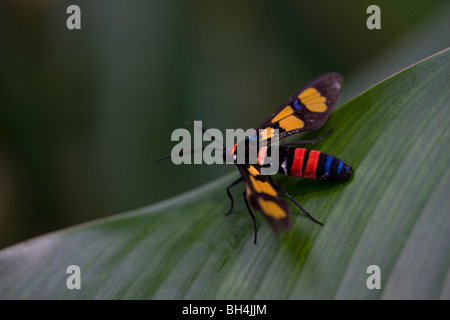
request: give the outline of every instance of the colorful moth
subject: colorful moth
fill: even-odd
[[[277,138],[273,133],[273,129],[278,129],[278,140],[300,132],[314,130],[322,127],[334,108],[339,96],[339,90],[342,84],[342,77],[337,73],[327,73],[314,79],[296,91],[270,116],[255,129],[259,133],[258,140],[267,140],[267,146]],[[261,168],[264,164],[269,148],[265,146],[260,148],[257,153],[258,157],[257,161],[240,164],[236,162],[237,144],[223,149],[223,159],[233,159],[241,175],[238,179],[225,188],[232,204],[226,215],[232,211],[234,204],[230,189],[244,180],[245,188],[243,197],[254,226],[254,244],[257,240],[257,233],[256,220],[251,208],[262,212],[275,232],[290,227],[290,207],[281,197],[278,192],[279,190],[316,223],[323,225],[315,219],[292,197],[279,186],[272,178],[261,174]],[[325,137],[322,136],[316,139],[286,143],[279,146],[279,164],[278,173],[290,176],[303,177],[311,179],[330,180],[345,180],[352,174],[352,167],[335,157],[318,151],[292,147],[296,145],[316,143]],[[246,143],[247,150],[249,137],[245,140],[239,143]]]

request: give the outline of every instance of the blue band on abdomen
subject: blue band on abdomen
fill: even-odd
[[[341,171],[344,164],[344,163],[343,161],[339,161],[338,167],[337,170],[337,175],[339,175]]]
[[[327,156],[324,168],[326,175],[329,175],[330,174],[330,170],[333,158],[333,156]]]

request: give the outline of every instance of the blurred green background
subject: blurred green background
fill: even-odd
[[[143,0],[119,1],[3,0],[0,5],[0,248],[7,246],[37,235],[90,220],[148,205],[191,189],[233,170],[231,166],[209,166],[205,165],[175,166],[169,161],[154,165],[152,161],[169,153],[174,144],[169,140],[173,130],[184,126],[184,120],[202,120],[205,127],[218,129],[255,127],[295,90],[309,79],[325,72],[336,71],[344,75],[341,104],[372,85],[404,67],[447,47],[450,42],[450,6],[446,0],[348,1],[147,1]],[[67,7],[76,3],[81,9],[81,30],[66,29]],[[368,30],[366,7],[376,3],[381,9],[381,30]]]

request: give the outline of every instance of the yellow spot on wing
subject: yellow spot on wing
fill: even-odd
[[[302,100],[302,101],[304,104],[308,104],[309,106],[309,104],[324,103],[326,102],[326,97],[322,96],[318,96],[320,97],[317,97],[310,99],[309,98],[307,99]]]
[[[272,137],[273,135],[273,129],[270,127],[265,128],[264,130],[260,130],[260,135],[262,140],[265,140]]]
[[[251,175],[255,176],[260,175],[260,172],[253,166],[249,166],[248,170]]]
[[[266,181],[261,181],[257,180],[252,176],[250,176],[250,178],[252,185],[256,192],[261,194],[262,193],[273,196],[277,195],[277,193],[271,185]]]
[[[271,121],[273,123],[274,123],[292,114],[293,112],[293,110],[291,106],[286,106],[283,110],[278,113]]]
[[[264,214],[275,219],[281,219],[286,217],[286,212],[276,203],[270,200],[266,200],[259,197],[258,202]]]
[[[309,88],[304,91],[298,95],[298,97],[302,103],[306,106],[306,108],[312,112],[325,112],[327,109],[326,101],[326,97],[322,96],[318,90],[314,88]]]
[[[309,110],[313,112],[325,112],[327,109],[327,105],[324,103],[317,103],[313,104],[305,104],[305,105],[308,109]]]
[[[285,130],[288,131],[299,129],[304,127],[304,122],[298,118],[292,115],[286,118],[282,119],[279,123],[280,127]]]
[[[298,96],[299,99],[302,100],[306,98],[310,98],[317,95],[320,96],[320,92],[317,91],[317,89],[310,87],[312,88],[309,88],[300,93]]]

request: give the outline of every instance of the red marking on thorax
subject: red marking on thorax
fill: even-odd
[[[268,148],[266,145],[265,147],[261,147],[258,153],[257,162],[260,166],[263,166],[265,161],[264,162],[266,155],[266,151]]]

